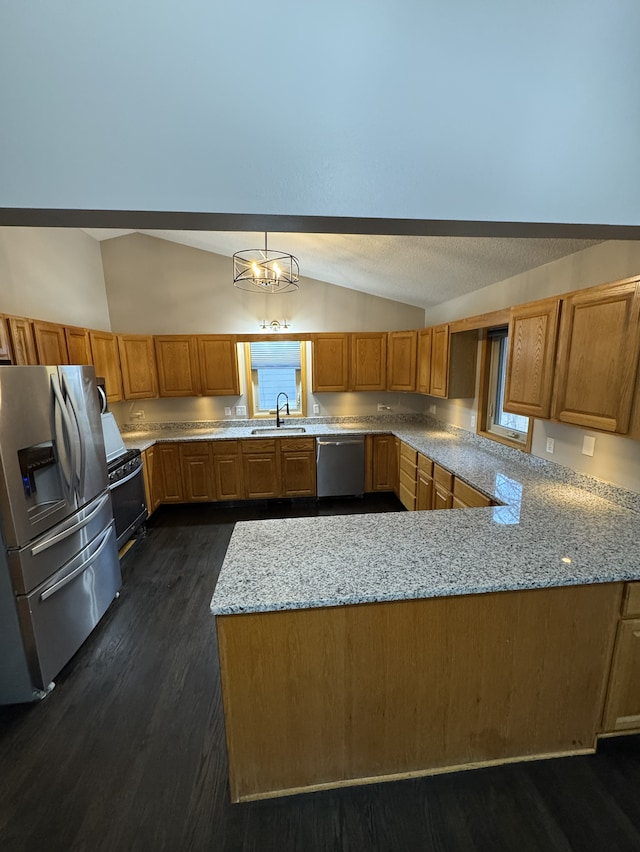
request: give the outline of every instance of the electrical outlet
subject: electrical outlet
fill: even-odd
[[[546,452],[550,454],[554,454],[554,449],[555,441],[552,437],[547,437],[546,444]]]
[[[585,435],[583,439],[583,443],[582,454],[589,456],[593,456],[595,447],[595,437]]]
[[[144,410],[138,410],[134,413],[134,417],[137,419],[144,419],[145,415],[145,414]]]
[[[241,417],[246,417],[247,411],[247,409],[245,405],[236,405],[235,408],[236,416]]]
[[[320,414],[320,405],[318,404],[313,404],[313,413],[316,415]]]
[[[471,429],[474,430],[476,429],[477,418],[476,415],[471,415],[470,422]]]
[[[232,414],[232,408],[230,407],[226,407],[225,406],[224,411],[225,416],[231,416]]]

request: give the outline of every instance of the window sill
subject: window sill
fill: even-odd
[[[530,453],[532,440],[532,429],[530,428],[525,441],[520,441],[508,438],[493,432],[478,430],[477,434],[483,437],[496,442],[525,452]]]

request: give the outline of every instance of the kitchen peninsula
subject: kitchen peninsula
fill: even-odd
[[[482,440],[464,437],[458,430],[398,423],[391,431],[503,505],[480,509],[250,522],[236,525],[211,604],[217,622],[230,769],[231,797],[236,801],[531,758],[593,751],[597,736],[608,729],[640,729],[640,715],[612,725],[607,692],[620,616],[636,614],[640,556],[637,538],[639,497],[510,451],[487,451]]]

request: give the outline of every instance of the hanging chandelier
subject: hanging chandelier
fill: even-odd
[[[264,249],[250,249],[237,252],[233,255],[233,284],[240,289],[254,292],[279,293],[290,292],[299,288],[299,260],[291,254],[267,248],[267,235],[265,231],[265,242]]]

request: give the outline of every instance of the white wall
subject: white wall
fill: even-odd
[[[0,198],[5,207],[197,211],[267,214],[545,222],[640,223],[638,207],[640,112],[637,108],[637,82],[640,78],[640,4],[631,0],[541,0],[537,3],[479,3],[475,0],[308,2],[242,0],[234,3],[186,0],[179,4],[123,0],[102,4],[33,2],[0,4],[0,79],[11,82],[0,87],[3,153],[0,162]]]
[[[0,228],[0,312],[66,324],[105,330],[110,330],[109,318],[100,248],[96,241],[78,229]]]
[[[421,327],[424,323],[424,309],[307,278],[301,278],[299,291],[288,294],[271,295],[241,291],[233,286],[232,261],[227,257],[141,234],[131,234],[101,242],[107,293],[112,324],[119,332],[138,333],[260,333],[260,322],[288,319],[292,332],[333,330],[337,331],[398,330]]]
[[[632,276],[640,273],[640,242],[606,242],[490,286],[462,298],[445,303],[428,312],[427,321],[430,325],[471,316]],[[535,420],[534,425],[532,451],[534,455],[640,493],[640,441],[609,435],[549,421]],[[438,400],[429,397],[426,411],[434,406],[437,418],[471,432],[471,417],[477,413],[477,400]],[[593,458],[582,454],[583,439],[586,434],[596,438],[595,452]],[[546,437],[554,437],[555,443],[553,455],[546,453]]]

